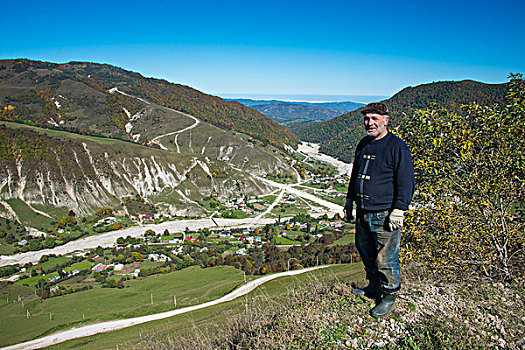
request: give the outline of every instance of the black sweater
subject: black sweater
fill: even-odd
[[[415,188],[413,166],[410,152],[405,142],[398,137],[389,132],[379,140],[367,136],[360,141],[356,149],[347,198],[356,202],[358,208],[369,211],[375,211],[399,209],[404,211],[408,209]]]

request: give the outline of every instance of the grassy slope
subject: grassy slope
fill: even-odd
[[[35,212],[23,201],[19,199],[10,199],[6,201],[16,213],[20,220],[22,224],[30,227],[34,227],[43,230],[54,227],[50,224],[53,220],[43,215],[39,214]]]
[[[353,234],[348,234],[335,241],[331,244],[328,246],[330,247],[338,245],[342,245],[344,246],[355,242],[355,235]]]
[[[135,317],[169,310],[173,309],[173,294],[177,294],[177,307],[184,307],[210,301],[228,293],[239,285],[244,279],[241,271],[228,266],[223,266],[207,269],[192,267],[176,272],[164,275],[153,276],[145,279],[132,280],[125,282],[126,288],[122,289],[96,288],[86,291],[53,298],[42,301],[38,298],[33,298],[24,302],[24,308],[18,303],[11,304],[0,308],[0,317],[3,325],[0,332],[0,345],[3,346],[28,340],[45,335],[57,330],[80,326],[84,324],[114,319]],[[31,313],[32,317],[26,320],[26,308]],[[153,294],[154,304],[151,306],[151,294]],[[49,313],[52,313],[53,321],[49,321]]]
[[[33,293],[33,288],[27,286],[17,285],[12,284],[5,282],[0,282],[0,307],[6,304],[9,299],[9,303],[10,302],[17,299],[19,296],[22,297]]]
[[[233,313],[239,313],[244,310],[246,301],[259,297],[261,302],[278,301],[279,296],[283,295],[285,291],[316,279],[323,280],[342,279],[359,280],[363,279],[362,265],[358,264],[351,265],[334,265],[329,268],[292,277],[284,277],[269,282],[260,287],[246,297],[240,298],[230,302],[217,305],[209,308],[170,318],[123,329],[118,331],[70,341],[50,347],[50,349],[103,349],[128,348],[140,341],[141,336],[154,334],[162,338],[170,336],[175,337],[179,334],[183,334],[204,332],[208,329],[213,329],[216,324],[222,324],[227,316]]]

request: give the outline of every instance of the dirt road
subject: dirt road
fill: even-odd
[[[88,325],[82,327],[59,332],[45,337],[22,343],[2,348],[0,350],[16,350],[37,349],[49,346],[70,340],[113,331],[152,321],[163,319],[186,313],[233,300],[250,292],[264,283],[279,277],[296,275],[311,271],[318,269],[329,267],[330,266],[318,266],[309,268],[284,272],[265,276],[249,282],[230,293],[218,299],[205,303],[156,314],[127,319],[117,320]]]

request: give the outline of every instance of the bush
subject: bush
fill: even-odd
[[[523,206],[525,202],[525,139],[522,134],[525,129],[525,85],[521,75],[514,75],[505,106],[484,107],[474,104],[465,107],[462,114],[457,114],[444,109],[434,109],[417,112],[414,116],[405,118],[403,127],[397,131],[411,148],[416,178],[415,211],[409,213],[402,246],[407,248],[401,253],[403,257],[441,275],[445,273],[472,278],[486,277],[501,280],[510,280],[524,273],[524,246],[525,242]]]

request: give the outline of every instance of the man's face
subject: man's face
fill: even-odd
[[[365,129],[368,135],[373,138],[381,138],[387,134],[387,129],[386,127],[388,123],[389,117],[388,115],[384,115],[373,113],[367,113],[364,117],[364,123]]]

